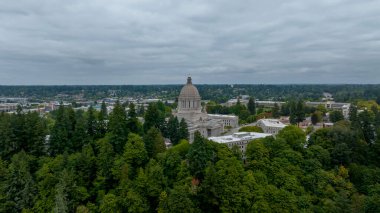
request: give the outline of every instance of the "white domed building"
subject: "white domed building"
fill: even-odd
[[[177,110],[173,113],[180,121],[183,117],[188,125],[190,141],[191,143],[194,139],[194,132],[199,131],[201,135],[207,138],[221,135],[224,131],[224,126],[227,125],[234,127],[238,126],[238,120],[237,116],[215,115],[209,115],[203,111],[201,104],[201,98],[197,89],[192,83],[191,77],[188,77],[187,82],[183,87],[178,98],[178,105]]]

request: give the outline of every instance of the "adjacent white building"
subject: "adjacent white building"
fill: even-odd
[[[232,127],[233,128],[239,127],[238,126],[238,117],[233,115],[229,115],[213,114],[208,114],[209,117],[215,119],[222,120],[225,127],[228,126]]]
[[[274,135],[278,134],[279,131],[283,129],[283,128],[287,126],[280,121],[281,120],[275,119],[261,119],[257,122],[256,126],[261,127],[264,133],[272,134]]]
[[[215,142],[223,144],[226,144],[231,149],[234,145],[238,146],[243,155],[243,157],[246,150],[247,146],[249,142],[255,139],[264,138],[270,136],[272,136],[272,134],[263,133],[251,132],[239,132],[231,135],[215,137],[209,137],[208,139]]]

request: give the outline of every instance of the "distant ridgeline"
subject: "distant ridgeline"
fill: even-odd
[[[239,95],[249,95],[261,100],[266,100],[270,99],[277,100],[285,100],[296,97],[308,100],[318,100],[324,92],[328,92],[334,95],[335,101],[343,101],[347,102],[354,101],[358,99],[367,100],[380,100],[380,85],[239,85],[225,85],[196,85],[200,93],[204,100],[213,100],[220,103]],[[153,97],[171,99],[175,99],[180,90],[183,85],[91,85],[84,86],[0,86],[0,97],[24,97],[32,99],[46,99],[57,98],[63,100],[69,100],[76,95],[81,95],[85,98],[90,99],[97,99],[109,97]]]

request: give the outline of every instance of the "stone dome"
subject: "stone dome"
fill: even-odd
[[[200,96],[198,91],[196,87],[192,84],[192,80],[191,77],[188,77],[187,82],[187,84],[182,87],[179,97],[181,99],[200,99]]]
[[[187,84],[183,86],[183,87],[178,98],[178,104],[177,111],[180,113],[200,113],[202,108],[201,103],[201,98],[197,89],[192,83],[192,81],[191,77],[188,77],[187,82]]]

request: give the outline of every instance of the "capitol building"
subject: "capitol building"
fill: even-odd
[[[198,90],[192,83],[191,77],[188,77],[187,82],[183,87],[178,98],[178,105],[177,110],[173,113],[179,120],[184,119],[188,125],[189,135],[189,139],[191,143],[194,139],[194,134],[197,130],[204,137],[208,138],[211,137],[220,136],[224,131],[224,126],[237,127],[238,125],[238,117],[236,116],[227,115],[207,114],[202,107],[201,102],[201,98],[199,94]]]

